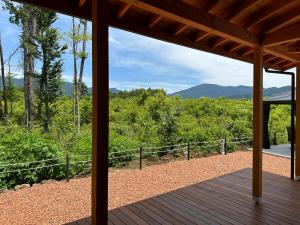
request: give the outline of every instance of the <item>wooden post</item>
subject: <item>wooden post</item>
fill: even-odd
[[[139,150],[140,152],[140,170],[142,170],[142,159],[143,153],[143,149],[141,146]]]
[[[190,142],[188,142],[187,147],[188,152],[187,155],[187,159],[190,160]]]
[[[254,52],[253,81],[253,200],[257,203],[261,202],[262,192],[262,154],[263,132],[263,53],[261,47],[257,47]]]
[[[227,155],[227,138],[225,136],[224,143],[224,154]]]
[[[69,182],[70,172],[70,158],[69,153],[67,153],[66,158],[66,178],[67,182]]]
[[[109,129],[108,125],[109,111],[109,87],[108,52],[108,13],[109,9],[108,4],[109,0],[92,0],[92,52],[93,78],[92,76],[93,84],[93,99],[92,97],[93,105],[93,133],[92,174],[92,210],[91,221],[93,225],[106,225],[108,222],[108,135]]]
[[[296,64],[296,130],[295,134],[296,146],[296,152],[295,169],[295,179],[298,181],[300,181],[300,138],[296,138],[300,136],[300,62]]]

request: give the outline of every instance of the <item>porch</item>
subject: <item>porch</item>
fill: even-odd
[[[144,200],[118,208],[109,211],[108,219],[108,224],[176,224],[278,224],[299,224],[300,220],[300,216],[298,212],[300,205],[300,183],[291,181],[288,177],[278,175],[266,172],[263,172],[263,187],[264,197],[261,205],[254,205],[252,201],[252,191],[251,187],[252,179],[252,170],[247,168],[206,181],[182,188]],[[85,225],[90,224],[90,218],[85,218],[67,224],[69,225]]]

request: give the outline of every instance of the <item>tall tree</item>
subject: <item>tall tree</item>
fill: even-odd
[[[72,18],[72,28],[70,33],[68,33],[68,38],[71,42],[72,48],[71,52],[73,56],[73,72],[74,70],[73,79],[73,109],[74,123],[76,127],[77,132],[79,132],[81,123],[80,112],[80,99],[82,94],[86,92],[86,87],[83,81],[84,70],[85,62],[88,56],[87,51],[87,42],[90,38],[87,32],[88,31],[87,20],[79,20],[79,22],[74,18]],[[79,74],[78,72],[78,59],[80,59],[80,63]]]
[[[83,85],[83,77],[85,62],[86,58],[87,60],[88,54],[86,50],[87,41],[89,40],[89,37],[87,33],[87,20],[83,20],[79,21],[83,24],[83,32],[81,36],[82,44],[82,48],[80,53],[79,56],[81,60],[80,66],[79,79],[79,93],[81,97]]]
[[[6,117],[8,114],[8,107],[7,92],[5,73],[4,62],[3,53],[3,49],[1,35],[0,33],[0,57],[1,67],[2,83],[3,93],[4,109],[4,116]]]
[[[77,132],[81,131],[80,130],[80,120],[79,101],[79,91],[78,86],[79,88],[78,81],[77,63],[78,57],[78,47],[80,40],[79,41],[80,24],[78,25],[76,25],[74,16],[72,19],[72,31],[71,36],[72,44],[73,64],[73,73],[74,71],[73,78],[73,106],[74,122],[75,126],[76,124]]]
[[[42,63],[42,68],[41,72],[37,77],[39,84],[39,91],[38,95],[39,97],[40,117],[42,120],[44,133],[49,131],[49,124],[53,115],[54,115],[54,111],[51,106],[57,99],[62,93],[62,82],[61,78],[63,63],[61,57],[67,46],[60,46],[59,41],[59,34],[56,28],[51,27],[57,18],[55,13],[43,10],[39,15],[37,35],[36,34],[36,39],[39,46],[39,58]]]
[[[36,47],[35,38],[37,26],[37,16],[40,11],[39,9],[28,5],[19,4],[15,4],[10,1],[5,0],[4,8],[9,11],[11,15],[10,22],[14,23],[22,28],[22,33],[20,38],[21,42],[21,46],[23,50],[23,59],[24,81],[25,119],[26,126],[30,127],[33,120],[35,111],[34,112],[33,95],[33,87],[32,82],[35,71]]]

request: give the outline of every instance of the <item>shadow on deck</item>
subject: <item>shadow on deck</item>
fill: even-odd
[[[108,224],[121,225],[138,224],[138,225],[149,224],[153,225],[164,224],[232,224],[300,224],[300,216],[299,212],[300,204],[300,184],[285,177],[265,172],[263,174],[263,199],[261,205],[256,205],[252,200],[252,169],[245,169],[176,190],[147,199],[115,209],[109,210],[109,219]],[[86,218],[69,223],[67,225],[86,225],[90,224],[90,218]]]

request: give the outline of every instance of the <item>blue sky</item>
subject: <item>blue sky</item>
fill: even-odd
[[[170,93],[191,87],[203,83],[210,83],[222,85],[233,85],[231,86],[243,85],[252,86],[252,66],[246,63],[183,47],[112,28],[109,29],[109,57],[110,86],[122,90],[129,90],[139,88],[163,88]],[[16,25],[9,23],[9,14],[1,8],[0,19],[0,31],[2,36],[4,48],[4,58],[6,59],[9,55],[19,44],[20,29]],[[289,78],[284,76],[264,75],[264,87],[268,87],[289,85]],[[69,50],[64,56],[64,66],[63,79],[71,82],[73,75],[72,58]],[[58,28],[62,34],[71,30],[71,17],[59,14],[59,18],[54,26]],[[84,75],[84,80],[87,85],[91,87],[91,76],[92,72],[91,55],[91,41],[88,45],[89,57],[87,60]],[[22,77],[21,54],[17,54],[13,61],[14,71]],[[89,31],[91,31],[91,25],[89,22]]]

